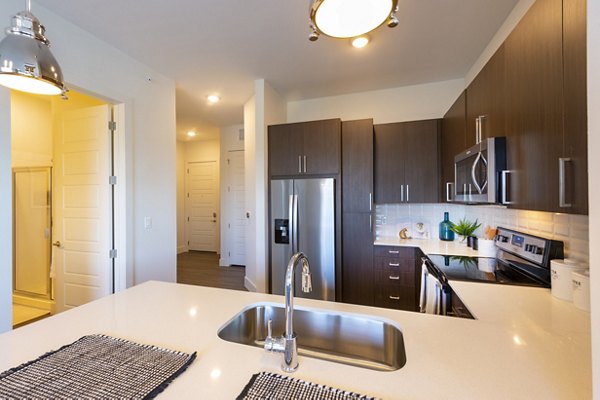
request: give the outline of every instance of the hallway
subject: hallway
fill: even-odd
[[[244,284],[245,268],[237,266],[223,267],[219,267],[219,255],[212,252],[190,251],[177,255],[177,283],[214,287],[246,291]]]

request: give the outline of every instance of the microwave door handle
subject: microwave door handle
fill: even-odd
[[[481,159],[484,164],[486,168],[486,173],[488,170],[489,172],[488,166],[488,162],[484,155],[482,153],[481,155]],[[487,172],[485,175],[485,180],[482,186],[481,187],[482,192],[484,191],[488,183],[487,174]]]
[[[476,189],[479,194],[482,194],[482,188],[477,181],[476,174],[476,168],[482,156],[481,152],[479,152],[475,160],[472,165],[471,172],[471,174],[472,182]]]

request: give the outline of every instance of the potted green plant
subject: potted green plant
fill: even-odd
[[[475,231],[475,230],[481,226],[477,219],[473,223],[465,218],[462,218],[459,222],[452,225],[451,230],[461,237],[461,242],[464,242],[466,238],[472,235]]]

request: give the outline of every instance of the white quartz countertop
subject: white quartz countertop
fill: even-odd
[[[453,287],[478,320],[470,320],[296,298],[296,307],[322,309],[345,313],[365,314],[393,321],[403,332],[408,363],[401,369],[393,372],[381,372],[300,356],[300,366],[294,377],[387,399],[591,399],[591,355],[589,314],[577,309],[570,303],[554,299],[546,289],[514,287],[456,282]],[[284,299],[280,296],[159,282],[148,282],[119,293],[49,318],[0,335],[0,371],[16,366],[74,341],[83,335],[101,333],[145,343],[198,354],[195,362],[158,397],[166,399],[207,398],[214,399],[233,399],[239,394],[254,373],[265,371],[280,373],[281,354],[268,353],[258,348],[223,341],[217,335],[218,329],[241,310],[251,304],[259,302],[283,303]]]
[[[383,237],[377,239],[373,244],[377,246],[389,246],[412,247],[419,247],[425,255],[432,254],[450,255],[461,256],[474,256],[472,257],[482,256],[479,251],[475,250],[467,246],[466,242],[454,241],[444,241],[436,239],[401,239],[398,237]]]

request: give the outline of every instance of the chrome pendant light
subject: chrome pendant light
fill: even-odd
[[[5,30],[6,36],[0,43],[0,85],[13,89],[36,94],[53,95],[65,94],[67,90],[65,86],[61,69],[49,48],[49,40],[44,36],[45,28],[31,12],[31,0],[26,0],[27,9],[13,16],[10,27]]]
[[[321,34],[336,38],[352,38],[360,36],[372,31],[385,23],[390,27],[394,27],[398,25],[398,20],[395,15],[398,10],[398,0],[313,0],[310,8],[311,32],[308,39],[315,42]]]

